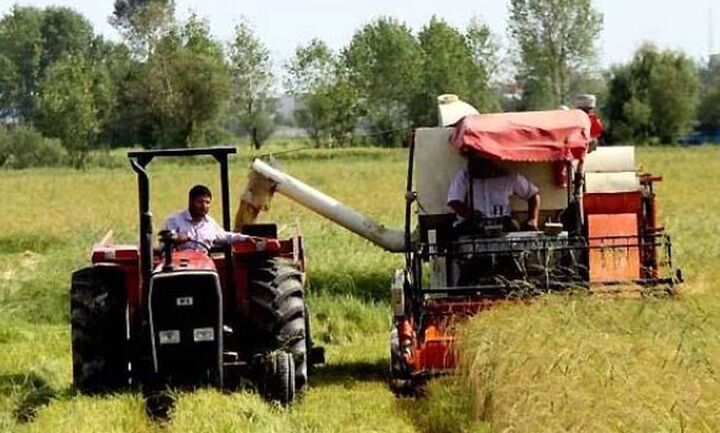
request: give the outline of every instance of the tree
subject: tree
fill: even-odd
[[[0,118],[9,116],[30,122],[36,121],[38,115],[40,83],[49,68],[57,61],[68,55],[83,56],[88,52],[93,36],[92,26],[83,16],[68,8],[62,7],[49,7],[45,9],[30,7],[22,7],[15,5],[11,11],[0,20],[0,78]]]
[[[437,95],[452,92],[482,111],[489,111],[497,107],[490,83],[495,63],[495,51],[489,29],[475,19],[464,34],[444,21],[435,17],[421,30],[418,36],[423,56],[423,64],[421,72],[422,81],[412,108],[414,125],[433,126],[437,124]]]
[[[411,126],[411,108],[422,82],[422,71],[423,59],[422,50],[418,41],[407,26],[391,18],[384,17],[366,25],[354,34],[349,45],[343,52],[343,61],[347,67],[349,83],[362,95],[361,108],[373,142],[382,145],[395,145],[400,143]]]
[[[250,136],[255,148],[259,148],[267,140],[274,130],[273,114],[275,106],[272,96],[272,90],[274,79],[271,69],[270,55],[269,51],[255,35],[247,22],[243,21],[235,29],[235,34],[231,44],[229,56],[232,81],[232,89],[233,109],[236,113],[231,117],[236,118],[243,131]]]
[[[509,32],[517,52],[519,75],[532,94],[532,99],[528,101],[529,108],[542,108],[555,107],[569,102],[570,81],[573,74],[584,73],[593,67],[596,54],[596,39],[602,28],[602,15],[593,8],[590,0],[511,0],[509,8]]]
[[[482,22],[477,18],[473,18],[466,29],[465,38],[471,50],[474,67],[472,77],[471,94],[466,100],[481,112],[489,112],[498,110],[501,106],[493,88],[493,82],[499,68],[498,46],[488,25]]]
[[[324,42],[318,39],[313,39],[305,46],[297,47],[294,56],[286,66],[288,78],[285,82],[285,88],[295,99],[298,105],[295,114],[298,124],[303,127],[316,145],[352,144],[354,132],[358,122],[360,96],[348,78],[348,72],[340,58],[334,54]]]
[[[165,147],[190,146],[208,143],[221,116],[225,111],[230,94],[230,77],[221,46],[210,35],[207,23],[192,15],[183,27],[177,27],[160,39],[134,83],[132,93],[136,108],[143,110],[139,118],[139,131],[145,145]]]
[[[715,130],[720,129],[720,56],[716,56],[711,57],[706,67],[701,70],[702,89],[699,113],[699,119],[702,128],[709,130]]]
[[[87,153],[97,131],[98,126],[92,89],[92,81],[91,74],[83,57],[69,56],[53,64],[42,84],[42,92],[40,98],[41,124],[43,133],[47,136],[59,138],[69,154],[72,164],[77,167],[82,167],[85,162]]]
[[[673,141],[676,136],[690,129],[695,118],[699,94],[699,80],[696,68],[690,59],[682,53],[670,50],[659,51],[653,46],[647,45],[638,50],[630,64],[614,67],[609,75],[608,86],[608,96],[604,111],[608,122],[608,133],[610,141],[644,141],[653,140],[668,143]]]
[[[108,20],[117,29],[128,43],[134,55],[140,59],[146,59],[154,50],[160,39],[170,30],[174,23],[174,0],[115,0],[113,13]]]

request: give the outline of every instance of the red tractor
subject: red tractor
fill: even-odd
[[[235,148],[134,151],[128,154],[132,168],[138,174],[140,245],[97,245],[92,250],[92,265],[72,273],[71,312],[74,387],[84,393],[115,392],[132,386],[153,393],[168,386],[183,387],[213,386],[231,390],[249,379],[267,399],[286,404],[307,387],[309,367],[324,360],[323,350],[311,344],[308,312],[304,300],[304,262],[302,237],[279,240],[275,224],[258,224],[245,227],[244,232],[266,239],[258,242],[246,241],[220,248],[204,245],[205,251],[179,251],[175,248],[176,234],[170,231],[159,232],[160,248],[153,248],[154,233],[150,205],[150,185],[147,166],[155,157],[184,157],[200,155],[212,156],[220,165],[222,220],[225,231],[230,229],[228,177],[228,156],[235,153]]]

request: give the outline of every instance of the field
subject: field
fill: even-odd
[[[129,167],[88,170],[55,169],[0,172],[0,187],[4,202],[0,225],[0,431],[37,432],[198,432],[471,431],[720,431],[720,386],[715,372],[720,370],[719,298],[714,289],[720,275],[716,209],[720,208],[720,148],[694,149],[639,149],[639,158],[647,170],[667,176],[659,188],[665,226],[673,233],[676,261],[686,272],[688,283],[674,299],[625,300],[549,297],[531,305],[500,308],[473,320],[463,329],[463,367],[457,375],[430,384],[427,397],[420,400],[395,399],[385,385],[389,325],[389,275],[403,262],[279,196],[264,219],[276,221],[289,232],[297,222],[306,236],[309,259],[309,293],[316,340],[327,347],[328,364],[311,379],[311,391],[289,409],[274,408],[251,393],[224,394],[209,390],[179,395],[175,416],[164,426],[146,420],[141,396],[133,393],[92,399],[72,393],[68,314],[69,273],[86,263],[90,246],[112,228],[117,242],[136,242],[136,181]],[[281,155],[285,170],[391,226],[401,225],[406,155],[402,150],[353,149]],[[184,207],[187,188],[199,181],[218,191],[213,165],[170,163],[153,164],[153,208],[157,226],[164,215]],[[245,153],[237,158],[230,173],[235,192],[243,185],[249,159]]]

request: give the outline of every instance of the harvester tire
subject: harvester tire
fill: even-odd
[[[416,395],[417,391],[408,366],[402,356],[398,336],[397,329],[392,329],[390,337],[390,360],[389,383],[392,392],[399,397],[411,397]]]
[[[115,268],[107,267],[89,267],[73,272],[71,286],[71,329],[73,368],[73,382],[75,389],[82,393],[89,394],[116,392],[126,387],[129,381],[127,354],[126,296],[122,271]]]
[[[251,336],[257,351],[267,353],[275,351],[284,351],[291,354],[294,362],[294,388],[299,393],[306,389],[308,381],[308,360],[307,343],[309,330],[306,326],[304,297],[302,279],[302,274],[294,263],[286,259],[274,258],[265,260],[250,267],[249,290],[249,321]]]

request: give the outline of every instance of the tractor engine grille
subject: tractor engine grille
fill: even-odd
[[[223,343],[222,293],[217,275],[213,272],[199,271],[182,271],[156,274],[151,281],[149,293],[149,311],[154,369],[155,374],[166,384],[193,386],[208,384],[222,386],[222,359]]]

